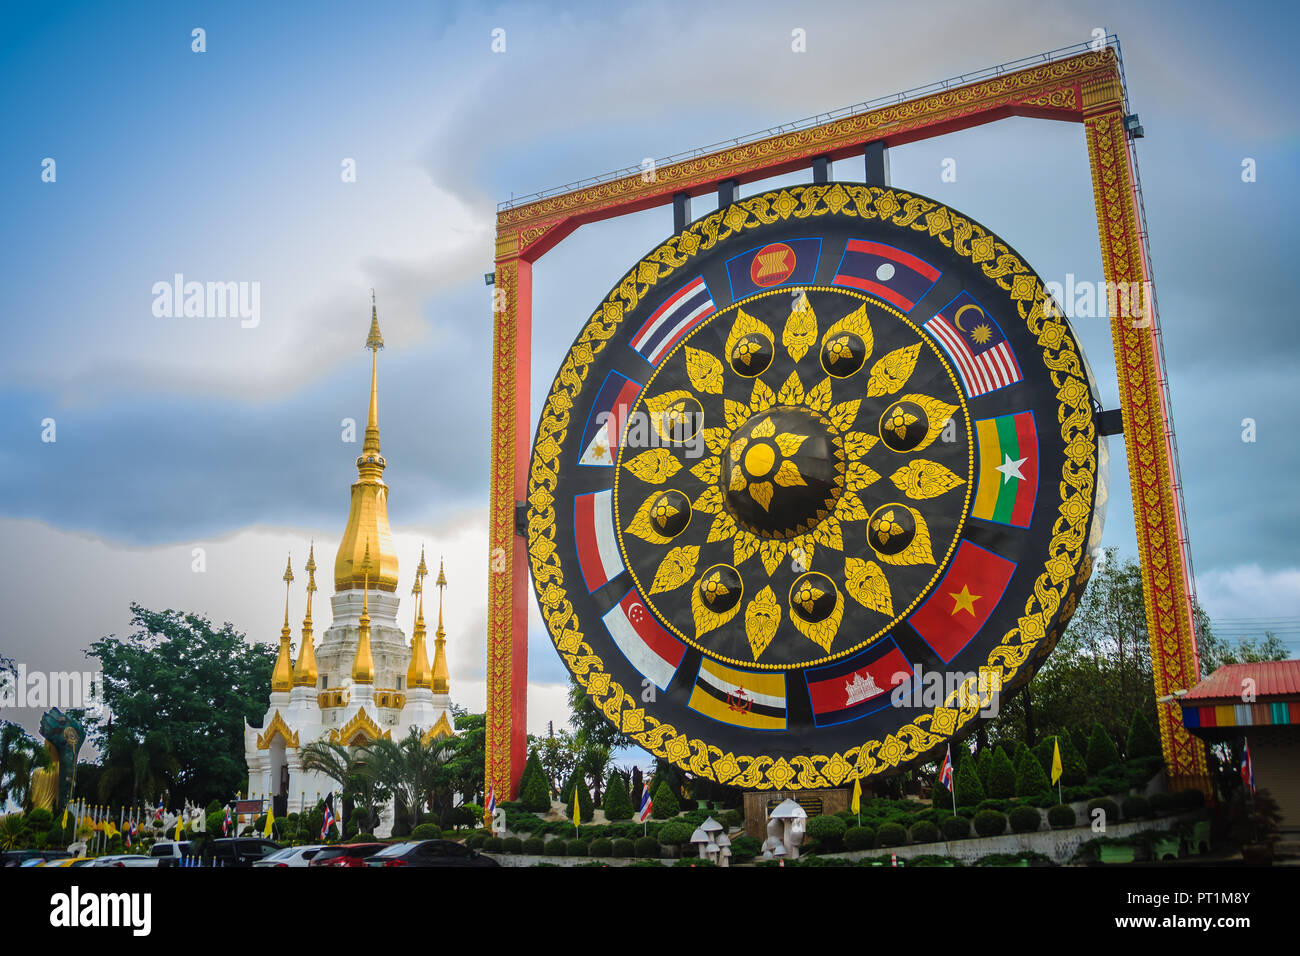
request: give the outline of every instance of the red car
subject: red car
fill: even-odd
[[[381,843],[354,843],[352,844],[339,844],[328,846],[320,850],[310,862],[309,867],[329,866],[350,867],[364,867],[368,858],[386,848],[389,844]]]

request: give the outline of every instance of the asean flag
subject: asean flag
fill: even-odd
[[[612,506],[612,490],[607,489],[599,492],[575,496],[574,507],[575,542],[580,566],[588,592],[594,592],[623,571],[624,567],[615,535]]]
[[[1015,563],[969,541],[962,541],[951,566],[925,602],[909,619],[911,626],[934,650],[945,664],[950,663],[983,626],[1002,597],[1016,567]]]
[[[908,312],[931,289],[941,276],[941,272],[930,264],[904,251],[883,243],[861,240],[849,240],[832,283],[857,289],[877,297],[904,312]]]
[[[583,451],[579,460],[579,465],[612,467],[622,439],[623,428],[627,421],[629,412],[641,388],[640,384],[615,371],[611,371],[603,383],[592,406],[585,426],[581,445]]]
[[[822,243],[821,238],[803,238],[771,243],[727,260],[726,267],[734,301],[763,290],[787,284],[808,285],[815,281]]]
[[[660,625],[646,607],[637,591],[633,589],[616,605],[604,615],[603,621],[615,644],[636,670],[662,690],[666,689],[681,662],[685,652],[685,646]]]
[[[863,652],[841,661],[807,671],[806,676],[815,725],[826,726],[851,721],[883,709],[891,704],[890,691],[911,678],[914,669],[892,638],[886,638]]]

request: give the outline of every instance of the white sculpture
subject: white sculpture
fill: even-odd
[[[693,833],[690,842],[697,845],[700,858],[711,860],[721,867],[728,867],[731,854],[730,841],[723,826],[710,816]]]
[[[772,810],[767,825],[767,838],[763,844],[763,859],[783,858],[794,860],[799,859],[799,848],[802,843],[806,827],[807,812],[792,799],[787,799]]]

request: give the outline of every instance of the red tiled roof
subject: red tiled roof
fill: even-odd
[[[1300,696],[1300,660],[1233,664],[1222,667],[1190,689],[1186,695],[1178,698],[1178,703],[1188,703],[1195,700],[1240,700],[1243,689],[1243,681],[1250,677],[1255,683],[1254,691],[1257,699]]]

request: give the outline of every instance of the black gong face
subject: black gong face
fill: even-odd
[[[1011,249],[978,224],[929,199],[861,185],[833,184],[763,193],[704,218],[638,262],[593,315],[564,362],[539,423],[530,474],[528,537],[540,610],[561,656],[602,714],[652,752],[709,779],[750,787],[831,787],[927,758],[997,705],[999,687],[1022,679],[1051,648],[1086,581],[1103,501],[1105,450],[1095,433],[1087,367],[1066,321],[1045,315],[1043,284]]]

